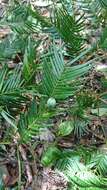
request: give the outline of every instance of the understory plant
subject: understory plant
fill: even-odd
[[[0,121],[4,128],[3,134],[0,140],[1,148],[3,152],[3,145],[9,146],[14,142],[19,152],[21,146],[28,146],[30,150],[35,150],[38,144],[42,144],[44,150],[40,156],[35,160],[44,167],[51,167],[63,173],[68,183],[68,190],[89,190],[99,190],[107,189],[107,152],[98,149],[95,143],[81,143],[82,139],[94,137],[96,131],[93,130],[93,120],[97,120],[103,116],[107,116],[107,93],[106,89],[107,85],[106,71],[104,70],[101,75],[99,81],[100,89],[95,88],[94,82],[95,78],[91,78],[96,72],[97,62],[105,58],[107,45],[107,35],[106,20],[107,4],[103,1],[68,1],[55,3],[54,1],[51,8],[52,14],[46,17],[37,9],[30,4],[26,4],[16,1],[8,6],[4,17],[0,20],[0,27],[3,29],[8,26],[9,34],[0,40]],[[89,15],[91,15],[91,30],[94,30],[94,26],[97,18],[97,26],[100,27],[100,33],[91,44],[87,44],[88,38],[86,34],[87,23],[85,21],[89,19]],[[55,137],[51,140],[41,137],[46,132],[47,134],[49,130]],[[69,140],[72,145],[67,147],[61,146],[62,140]],[[100,7],[98,15],[93,11],[93,5],[95,10],[95,6]],[[30,151],[29,159],[33,160],[35,156]],[[14,187],[20,189],[22,183],[19,178],[19,184]],[[1,189],[3,189],[3,185],[1,181]],[[23,173],[20,168],[22,164],[18,170]],[[81,7],[82,13],[79,12]],[[103,134],[103,127],[101,128]]]

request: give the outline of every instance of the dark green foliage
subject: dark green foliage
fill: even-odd
[[[81,84],[80,81],[78,85],[78,81],[76,82],[80,76],[84,76],[85,73],[92,67],[91,64],[85,63],[87,64],[79,65],[72,67],[68,66],[69,64],[69,63],[67,64],[65,63],[60,49],[59,52],[58,52],[55,46],[53,46],[50,52],[51,57],[46,55],[43,59],[43,71],[42,88],[42,92],[43,94],[48,96],[49,97],[53,97],[60,100],[63,99],[65,99],[74,94],[77,90]]]
[[[38,110],[37,104],[35,100],[34,99],[31,103],[30,107],[28,111],[27,113],[27,111],[23,114],[21,114],[20,119],[18,125],[19,135],[20,133],[21,139],[19,139],[23,142],[29,142],[27,141],[31,140],[32,137],[39,133],[40,129],[43,127],[41,121],[41,112],[42,114],[41,106],[43,105],[41,101],[41,104],[39,108]]]
[[[35,50],[36,48],[34,46],[33,39],[32,39],[29,37],[27,42],[24,55],[23,62],[23,78],[27,81],[31,81],[34,76],[36,69],[36,62],[35,64],[36,54]]]
[[[99,46],[104,50],[106,50],[107,48],[107,28],[106,26],[103,30],[102,35],[101,33],[101,37],[99,41]]]
[[[0,74],[0,121],[3,122],[9,123],[9,128],[5,130],[2,140],[10,140],[9,142],[15,139],[16,141],[17,147],[21,144],[28,146],[30,150],[34,149],[35,143],[41,143],[44,148],[44,153],[39,157],[38,164],[40,161],[43,166],[52,166],[63,172],[67,179],[70,185],[69,190],[101,190],[107,188],[107,157],[106,153],[102,153],[91,147],[77,147],[74,143],[76,138],[79,144],[80,139],[85,135],[92,134],[88,127],[95,115],[97,118],[107,115],[106,105],[103,105],[107,98],[106,92],[100,94],[85,86],[86,79],[94,68],[93,66],[95,62],[99,57],[96,52],[101,49],[106,50],[107,33],[105,28],[100,37],[95,43],[91,44],[89,48],[85,48],[84,37],[84,15],[77,17],[77,9],[75,7],[75,0],[70,5],[70,1],[65,1],[60,4],[60,8],[55,8],[53,18],[45,18],[36,10],[34,10],[30,4],[26,5],[20,2],[15,1],[12,6],[9,6],[6,16],[1,20],[0,25],[3,26],[7,25],[10,29],[10,33],[6,38],[1,40],[0,45],[0,59],[1,63]],[[105,15],[107,6],[106,1],[97,1],[81,1],[82,7],[87,6],[87,10],[84,14],[94,6],[94,10],[97,8],[95,15],[98,14],[98,22],[102,19],[101,26],[106,23]],[[55,141],[51,142],[46,142],[49,140],[40,140],[40,136],[44,129],[50,130],[55,137]],[[65,139],[70,138],[71,148],[68,147],[64,149],[60,146],[60,141]],[[17,57],[19,58],[13,70],[8,68],[8,61],[10,60],[14,61]],[[49,32],[45,42],[47,46],[45,46],[40,38],[41,34],[45,35],[47,31]],[[104,76],[105,84],[105,88],[101,88],[106,91],[106,80]],[[68,61],[64,55],[70,55]],[[43,49],[43,51],[39,51],[38,48]],[[94,59],[89,57],[97,56]],[[49,44],[46,43],[49,39]]]
[[[61,9],[56,10],[55,15],[55,19],[54,23],[58,32],[60,36],[64,41],[67,47],[69,52],[71,55],[72,56],[79,52],[82,48],[83,44],[83,38],[81,34],[81,30],[82,32],[84,27],[83,23],[83,20],[81,16],[79,19],[76,19],[74,15],[70,15],[67,10],[63,5]]]
[[[28,99],[22,95],[23,90],[22,85],[23,87],[23,80],[21,80],[21,73],[19,69],[16,69],[14,73],[9,72],[7,68],[7,67],[4,66],[4,67],[0,69],[0,103],[2,107],[4,107],[8,109],[20,107],[21,105],[22,104]]]

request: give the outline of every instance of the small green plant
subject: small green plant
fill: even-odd
[[[83,13],[78,19],[77,10],[75,7],[75,0],[71,6],[73,11],[70,15],[70,8],[67,6],[70,1],[66,4],[60,3],[59,9],[53,6],[54,12],[53,18],[46,18],[39,13],[36,9],[34,10],[30,4],[27,5],[17,1],[15,1],[12,6],[9,7],[4,18],[0,22],[0,27],[9,26],[10,32],[8,36],[0,42],[0,121],[9,123],[10,130],[6,130],[2,139],[5,145],[6,138],[4,137],[11,136],[9,144],[14,140],[18,148],[21,145],[28,145],[30,151],[34,150],[35,142],[43,145],[44,151],[37,161],[46,167],[48,166],[52,166],[63,172],[69,184],[69,190],[86,190],[100,190],[107,188],[107,157],[106,153],[102,153],[92,146],[81,147],[80,145],[76,146],[74,142],[77,140],[76,144],[79,144],[80,140],[87,134],[91,133],[90,124],[95,116],[98,118],[107,114],[107,109],[105,104],[107,97],[107,93],[103,85],[100,92],[94,91],[85,85],[86,80],[90,73],[95,70],[95,61],[101,59],[98,55],[98,53],[101,49],[105,51],[107,48],[107,33],[106,28],[101,32],[101,37],[88,47],[86,47],[86,41],[83,33],[85,25],[85,18]],[[105,23],[106,19],[102,13],[107,11],[106,1],[101,1],[81,1],[81,9],[85,6],[91,11],[92,6],[100,7],[98,16],[98,20],[101,19],[103,24]],[[44,129],[54,130],[53,131],[55,138],[51,143],[46,140],[38,140],[39,135],[43,132]],[[69,138],[74,140],[72,147],[63,149],[60,145],[60,140]],[[43,40],[41,38],[42,34],[48,36],[49,43],[47,44],[47,48],[44,48]],[[8,62],[10,61],[17,60],[18,57],[18,60],[13,70],[8,68]],[[87,58],[92,56],[96,58]],[[96,12],[93,16],[97,16]]]

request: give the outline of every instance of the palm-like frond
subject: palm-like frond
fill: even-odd
[[[27,99],[23,96],[22,95],[21,87],[23,83],[23,81],[21,81],[21,74],[17,69],[13,74],[9,74],[8,69],[6,67],[2,67],[4,68],[0,69],[0,105],[4,107],[7,107],[9,109],[19,107],[24,103]]]
[[[32,36],[32,34],[36,32],[38,33],[39,30],[45,27],[45,28],[51,26],[49,25],[47,20],[45,21],[44,17],[40,15],[40,14],[37,10],[33,10],[33,8],[29,5],[24,4],[20,3],[17,2],[8,9],[7,13],[4,18],[0,21],[0,25],[1,27],[8,26],[10,29],[9,33],[5,39],[1,40],[0,45],[0,60],[8,59],[11,58],[18,53],[24,53],[25,49],[25,48],[28,44],[28,37],[31,36]],[[33,37],[33,42],[36,41]]]
[[[37,113],[37,105],[35,101],[32,101],[29,111],[22,114],[21,113],[20,119],[18,123],[18,129],[21,139],[21,141],[25,142],[29,142],[30,139],[31,141],[32,136],[37,133],[39,132],[40,127],[39,123],[37,123],[38,116]]]
[[[27,42],[27,40],[24,36],[23,38],[20,36],[16,35],[12,33],[10,34],[4,39],[0,42],[0,60],[3,61],[9,59],[14,58],[15,55],[19,53],[23,53],[25,49]]]
[[[49,25],[48,21],[45,20],[43,16],[41,16],[37,10],[34,11],[29,3],[29,5],[27,5],[20,3],[16,2],[18,3],[13,4],[15,5],[11,7],[10,6],[6,16],[5,17],[0,23],[1,26],[5,26],[4,25],[8,26],[14,31],[19,34],[26,35],[24,34],[28,35],[32,33],[33,32],[37,32],[40,28],[46,26],[44,27],[49,26]]]
[[[97,0],[97,1],[102,7],[106,9],[107,7],[107,1],[103,0]]]
[[[71,184],[71,190],[75,190],[77,188],[80,190],[85,190],[85,188],[90,190],[99,189],[107,188],[107,183],[106,174],[107,174],[106,170],[107,166],[107,155],[105,155],[102,153],[97,153],[95,148],[90,148],[88,149],[83,147],[79,147],[73,150],[64,150],[59,158],[56,163],[56,165],[57,169],[63,172],[68,178],[68,180]],[[96,151],[96,155],[95,153]],[[74,187],[76,188],[73,188]]]
[[[81,138],[84,134],[88,133],[87,127],[88,123],[89,122],[81,119],[79,120],[78,118],[74,120],[74,135],[78,137],[79,138]]]
[[[5,66],[0,69],[0,117],[4,118],[9,124],[17,129],[15,123],[14,115],[20,111],[23,107],[25,103],[27,103],[29,99],[24,95],[24,88],[22,88],[23,82],[22,80],[21,82],[21,72],[17,69],[12,73],[9,72],[7,67]]]
[[[100,38],[98,44],[101,49],[106,50],[107,48],[107,28],[106,26],[103,30]]]
[[[89,163],[89,166],[93,168],[97,168],[95,169],[99,171],[98,172],[105,176],[106,176],[107,172],[107,155],[102,153],[102,154],[98,152],[95,156],[94,153]]]
[[[63,5],[61,9],[56,10],[55,15],[55,19],[54,23],[59,34],[61,38],[62,38],[66,45],[71,55],[72,56],[79,52],[82,48],[83,44],[83,38],[81,34],[81,30],[82,32],[84,27],[83,23],[83,20],[81,16],[79,19],[76,19],[74,15],[70,15],[64,6]]]
[[[77,79],[85,74],[91,69],[92,65],[87,63],[88,64],[79,65],[71,67],[67,65],[64,61],[61,51],[58,52],[54,45],[50,52],[51,56],[45,56],[43,59],[43,73],[42,88],[42,92],[43,94],[48,96],[49,97],[53,97],[57,99],[64,99],[74,94],[76,90],[77,90],[79,86],[77,85],[78,83],[76,80]],[[75,79],[76,82],[74,82]],[[80,83],[79,84],[80,86]]]
[[[86,166],[81,163],[77,161],[74,162],[74,160],[71,160],[70,163],[70,165],[68,165],[68,169],[67,169],[66,173],[69,179],[79,186],[82,187],[91,187],[95,188],[93,187],[103,188],[107,188],[107,180],[106,178],[102,178],[99,176],[95,175],[95,173],[90,170],[88,170]]]
[[[15,122],[15,118],[11,116],[7,110],[5,112],[5,108],[0,107],[0,116],[9,124],[11,124],[9,125],[13,127],[13,129],[17,130],[17,128]],[[12,133],[12,130],[11,131]]]
[[[46,104],[44,103],[47,103],[43,100],[40,101],[39,106],[38,103],[34,100],[36,99],[33,99],[29,108],[25,113],[21,114],[20,119],[18,124],[18,128],[22,143],[23,142],[24,142],[28,143],[31,139],[37,135],[39,135],[41,130],[42,130],[42,129],[47,127],[47,122],[50,117],[52,117],[52,113],[49,113],[46,108]]]
[[[35,62],[36,55],[35,48],[33,41],[30,37],[28,37],[27,44],[25,48],[25,50],[23,62],[23,76],[26,81],[30,81],[34,75],[35,74],[36,66],[37,66]]]
[[[90,161],[92,157],[93,153],[97,152],[96,151],[96,149],[94,148],[88,148],[87,146],[87,150],[85,147],[79,146],[80,147],[75,147],[77,148],[72,150],[70,149],[66,150],[66,149],[62,151],[61,157],[59,157],[58,162],[57,160],[56,166],[59,170],[64,171],[65,171],[70,163],[71,160],[77,161],[81,161],[81,157],[83,161],[86,165],[87,164],[91,162]]]
[[[89,18],[91,22],[95,23],[99,23],[100,24],[104,22],[105,19],[106,21],[107,16],[106,18],[107,14],[107,2],[104,0],[86,0],[88,1],[82,0],[83,1],[78,0],[77,3],[78,5],[79,3],[79,7],[82,11],[82,8],[85,14],[86,12],[87,19]]]

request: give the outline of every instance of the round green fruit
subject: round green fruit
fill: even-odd
[[[56,105],[56,100],[55,99],[51,97],[51,98],[48,99],[47,103],[47,107],[50,108],[54,108]]]

